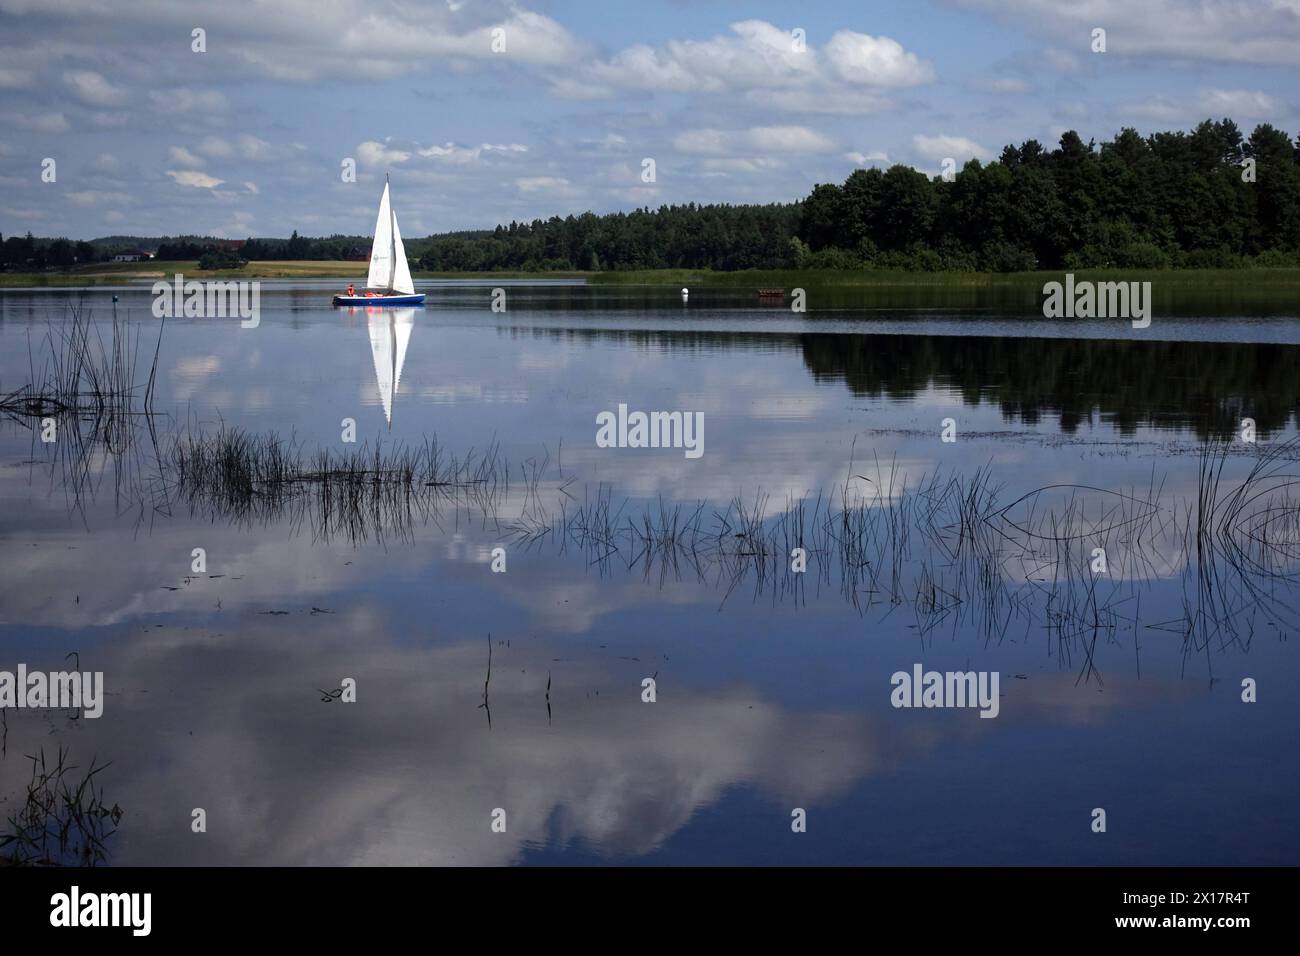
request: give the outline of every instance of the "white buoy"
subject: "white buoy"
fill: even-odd
[[[681,290],[681,295],[683,299],[687,299],[689,294],[689,290],[684,286]]]

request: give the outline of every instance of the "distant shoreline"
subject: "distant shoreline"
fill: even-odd
[[[582,279],[595,286],[707,289],[839,289],[870,288],[962,293],[982,291],[1039,294],[1044,283],[1062,277],[1067,270],[1006,273],[966,272],[923,272],[872,270],[748,270],[729,272],[670,269],[587,272],[568,271],[412,272],[415,279]],[[192,279],[338,279],[340,283],[364,281],[369,264],[355,261],[253,261],[238,269],[204,271],[192,260],[100,264],[72,270],[25,273],[0,273],[0,288],[110,286],[171,278],[178,272]],[[1300,315],[1300,267],[1262,268],[1161,270],[1109,269],[1072,270],[1077,277],[1101,280],[1144,281],[1185,293],[1232,293],[1267,298],[1280,304],[1294,302]]]
[[[102,263],[76,269],[33,272],[0,272],[0,288],[21,286],[38,287],[119,285],[150,280],[172,279],[177,272],[194,279],[337,279],[342,283],[364,281],[368,271],[368,262],[340,260],[253,261],[237,269],[199,270],[197,260],[163,261],[151,260],[146,262],[120,263]],[[516,278],[520,277],[561,278],[586,277],[589,273],[567,272],[434,273],[413,271],[415,278],[464,278],[485,277]]]

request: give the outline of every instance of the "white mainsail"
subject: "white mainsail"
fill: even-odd
[[[366,288],[409,295],[415,293],[405,252],[395,214],[391,206],[389,186],[386,180],[378,211]]]
[[[381,199],[374,235],[370,265],[366,288],[388,290],[392,279],[393,263],[392,218],[388,183],[386,182]]]
[[[406,308],[373,313],[368,318],[368,328],[378,387],[387,422],[391,427],[393,403],[400,382],[400,378],[414,322],[414,309]]]

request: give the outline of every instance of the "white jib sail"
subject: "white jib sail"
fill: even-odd
[[[389,186],[387,181],[380,202],[374,234],[367,288],[410,295],[414,293],[409,267],[394,212],[391,205]]]
[[[394,269],[390,288],[396,293],[408,295],[414,294],[414,288],[404,247],[394,210],[391,217]]]

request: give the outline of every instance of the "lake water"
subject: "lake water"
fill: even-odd
[[[96,767],[104,804],[124,811],[103,849],[106,864],[734,863],[1292,865],[1300,844],[1297,608],[1300,334],[1295,305],[1248,313],[1157,315],[1148,330],[1114,322],[1052,321],[996,303],[940,310],[880,305],[869,291],[810,297],[806,315],[743,290],[648,290],[560,282],[432,283],[424,309],[371,313],[330,308],[335,282],[266,282],[257,328],[232,319],[167,319],[159,351],[152,437],[143,417],[95,442],[92,421],[60,421],[59,441],[41,442],[39,417],[0,416],[0,669],[103,671],[107,691],[98,720],[47,708],[4,711],[0,818],[21,811],[35,753]],[[223,430],[278,437],[309,467],[318,452],[422,453],[435,438],[451,482],[386,491],[361,482],[340,495],[313,481],[239,497],[176,471],[173,447]],[[107,339],[114,314],[134,331],[146,377],[159,327],[144,285],[124,289],[0,291],[0,395],[40,377],[50,346],[78,307]],[[703,450],[597,447],[597,415],[619,408],[703,413]],[[894,707],[892,674],[923,670],[998,673],[996,718],[973,707]],[[492,312],[492,285],[505,288],[505,311]],[[807,571],[791,570],[795,546],[807,550]]]

